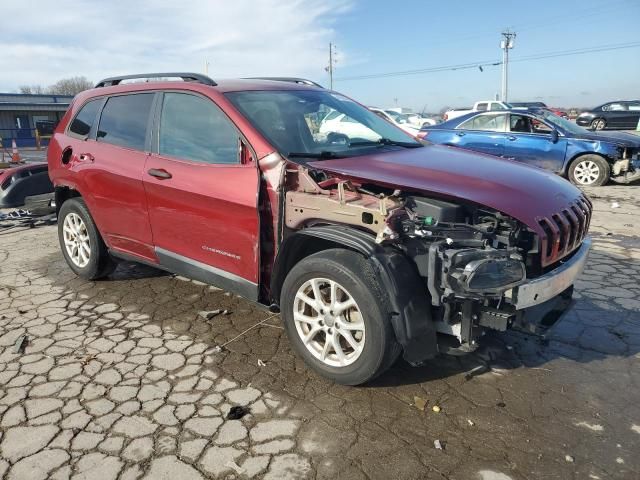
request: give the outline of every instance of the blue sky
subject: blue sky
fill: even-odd
[[[495,59],[501,60],[500,33],[506,27],[516,30],[517,36],[511,55],[512,60],[539,53],[565,51],[594,46],[640,42],[640,0],[613,0],[605,2],[588,0],[516,2],[486,0],[481,1],[429,2],[415,0],[399,2],[373,1],[358,3],[335,23],[337,50],[345,54],[345,65],[337,65],[336,78],[373,73],[398,71]],[[640,47],[628,49],[531,61],[515,62],[510,65],[510,100],[539,100],[558,106],[592,106],[610,99],[625,98],[640,98]],[[501,70],[500,66],[484,68],[484,72],[475,69],[366,80],[335,82],[334,88],[369,103],[392,105],[397,97],[399,105],[435,111],[446,105],[464,106],[477,100],[493,98],[500,90]]]
[[[510,72],[510,100],[542,100],[553,106],[592,106],[611,99],[640,97],[640,47],[581,55],[518,62],[519,58],[537,54],[640,41],[640,0],[555,0],[522,1],[474,0],[441,1],[337,0],[214,0],[112,0],[103,3],[90,0],[61,0],[39,3],[37,11],[25,0],[3,0],[3,27],[0,32],[3,54],[0,64],[0,91],[15,91],[24,84],[49,85],[64,77],[83,75],[94,81],[116,74],[155,71],[203,71],[205,62],[209,62],[209,74],[215,78],[269,75],[291,75],[308,77],[328,85],[325,68],[330,40],[337,44],[338,58],[334,88],[369,105],[387,107],[395,105],[434,112],[445,106],[464,106],[481,99],[493,98],[500,89],[500,66],[473,69],[353,81],[339,80],[346,77],[459,64],[501,60],[500,31],[511,27],[517,34]]]

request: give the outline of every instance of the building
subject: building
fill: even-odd
[[[0,93],[0,136],[2,140],[2,144],[5,148],[10,147],[13,139],[15,139],[18,147],[31,147],[36,146],[36,128],[39,134],[43,137],[42,144],[46,145],[48,141],[47,135],[51,135],[53,130],[68,108],[73,97],[64,95],[30,94]]]

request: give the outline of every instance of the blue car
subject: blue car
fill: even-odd
[[[504,111],[473,112],[440,124],[423,128],[417,136],[432,143],[459,147],[514,160],[549,170],[567,178],[578,186],[600,186],[611,180],[620,183],[629,183],[640,179],[640,136],[622,132],[591,132],[548,111],[511,109]]]

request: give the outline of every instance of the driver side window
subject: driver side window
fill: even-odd
[[[505,130],[506,122],[506,115],[489,115],[483,114],[468,120],[456,128],[463,129],[485,131],[503,132]]]
[[[165,93],[162,108],[159,133],[159,154],[171,157],[212,164],[234,164],[239,162],[238,147],[239,136],[235,128],[227,117],[212,101],[195,95],[179,93]]]

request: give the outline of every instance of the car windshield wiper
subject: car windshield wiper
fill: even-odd
[[[332,151],[322,151],[320,152],[289,152],[287,157],[292,158],[304,158],[325,159],[332,159],[341,158],[344,156]]]
[[[386,138],[381,138],[376,141],[367,141],[351,142],[348,147],[369,146],[398,146],[406,148],[418,148],[423,146],[422,144],[415,142],[409,142],[397,141]]]

